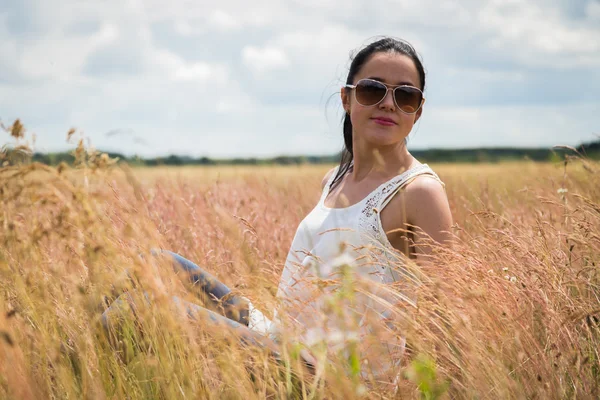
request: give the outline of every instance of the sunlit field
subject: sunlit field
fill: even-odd
[[[201,294],[165,261],[148,255],[151,248],[166,248],[200,264],[271,317],[278,281],[296,226],[319,200],[321,179],[331,166],[199,167],[132,169],[95,160],[77,168],[36,165],[0,167],[0,398],[19,399],[73,398],[482,398],[598,398],[600,394],[600,164],[578,159],[552,164],[525,162],[469,165],[465,164],[431,165],[445,183],[454,219],[455,246],[439,250],[431,264],[422,267],[396,256],[396,267],[406,271],[417,304],[392,303],[396,331],[374,330],[375,338],[400,332],[407,344],[395,385],[385,385],[361,373],[363,355],[351,339],[341,344],[341,350],[313,374],[302,369],[292,331],[285,334],[278,361],[265,347],[242,345],[234,332],[201,318],[190,318],[170,300],[174,295],[203,305]],[[106,332],[99,318],[108,305],[127,291],[133,300],[111,332]],[[352,291],[363,287],[350,279],[340,285],[342,295],[331,297],[333,305],[322,313],[343,314],[345,305],[353,301]],[[312,350],[323,361],[327,355],[318,347]]]

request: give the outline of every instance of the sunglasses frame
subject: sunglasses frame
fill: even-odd
[[[365,105],[359,102],[356,96],[356,90],[354,90],[354,97],[357,103],[364,107],[376,106],[382,102],[387,96],[390,90],[392,90],[392,95],[393,101],[396,106],[402,113],[410,115],[415,114],[419,111],[425,102],[425,98],[423,92],[419,88],[409,85],[389,85],[379,81],[372,79],[365,78],[360,80],[354,85],[347,84],[343,87],[351,89],[356,89],[360,82],[365,81],[375,82],[378,84],[382,85],[386,88],[386,92],[384,96],[376,103],[372,105]],[[422,98],[420,104],[414,112],[407,112],[403,110],[398,104],[396,100],[395,94],[395,90],[402,87],[406,87],[410,88],[415,89],[421,93]]]

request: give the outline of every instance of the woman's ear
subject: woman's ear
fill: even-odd
[[[346,113],[350,114],[350,97],[348,88],[342,86],[341,91],[341,99],[343,107]]]

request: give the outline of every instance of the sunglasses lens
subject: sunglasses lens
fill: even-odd
[[[397,87],[394,92],[395,100],[398,107],[404,112],[410,114],[414,113],[418,110],[421,105],[423,98],[423,96],[421,92],[415,88],[409,87]]]
[[[357,83],[355,90],[356,99],[361,105],[366,106],[371,106],[376,104],[381,101],[384,97],[386,93],[386,87],[382,84],[378,82],[369,80],[362,80]]]

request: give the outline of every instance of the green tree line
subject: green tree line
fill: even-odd
[[[509,147],[487,148],[445,149],[410,150],[412,154],[423,162],[434,163],[438,162],[453,163],[471,163],[496,162],[514,160],[551,161],[557,161],[563,158],[565,154],[575,154],[575,150],[589,159],[600,159],[600,139],[595,141],[581,144],[573,150],[566,148],[513,148]],[[331,164],[339,161],[339,154],[320,156],[301,155],[297,156],[281,156],[269,158],[225,158],[195,157],[176,155],[152,158],[144,158],[136,156],[127,156],[123,154],[112,152],[105,152],[112,158],[117,158],[134,166],[159,166],[163,165],[172,166],[197,165],[285,165],[308,164]],[[37,153],[32,153],[32,161],[52,165],[57,165],[63,162],[71,165],[75,159],[73,152]]]

